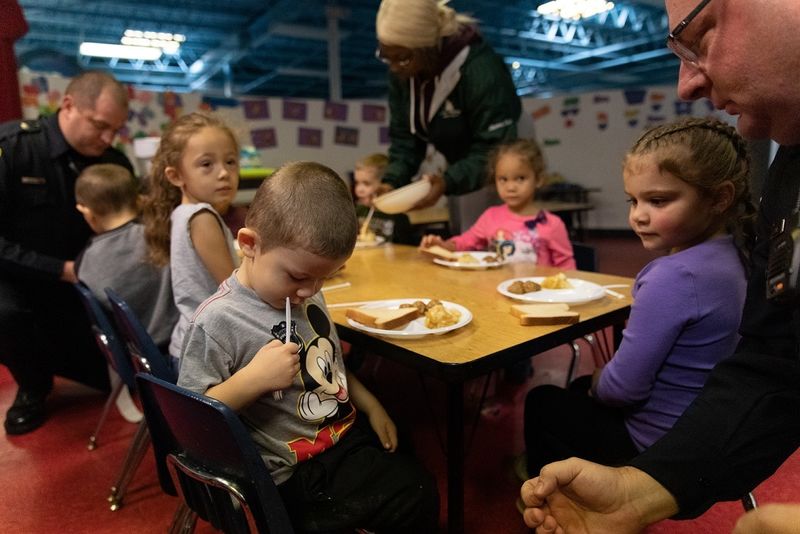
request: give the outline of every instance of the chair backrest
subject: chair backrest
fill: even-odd
[[[135,313],[123,299],[110,288],[105,288],[120,335],[124,341],[130,355],[134,371],[152,374],[163,380],[174,383],[177,381],[177,373],[172,367],[168,356],[163,355]]]
[[[199,516],[226,533],[252,533],[291,534],[293,530],[281,497],[251,437],[236,414],[224,404],[144,373],[137,373],[136,380],[157,460],[166,462],[175,487],[187,506]]]
[[[571,243],[576,264],[576,268],[579,270],[593,272],[597,272],[597,256],[595,248],[593,246],[578,242],[572,241]]]
[[[83,282],[79,282],[74,285],[87,312],[95,339],[101,351],[104,355],[108,363],[117,373],[125,385],[131,390],[135,387],[134,378],[134,372],[128,355],[111,321],[99,301],[89,288]]]

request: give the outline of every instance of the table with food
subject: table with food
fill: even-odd
[[[387,243],[379,247],[357,249],[343,270],[326,283],[350,285],[324,294],[340,337],[373,353],[393,360],[447,383],[447,407],[448,516],[451,531],[460,531],[463,525],[464,403],[464,382],[607,327],[622,325],[630,312],[632,278],[578,271],[568,271],[522,263],[504,263],[501,258],[489,258],[492,267],[467,269],[445,263],[459,263],[459,257],[446,259],[443,266],[434,255],[423,253],[415,247]],[[469,252],[477,264],[486,260],[485,253]]]

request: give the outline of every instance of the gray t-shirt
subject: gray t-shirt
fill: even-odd
[[[290,477],[295,464],[317,455],[339,441],[355,421],[355,409],[350,401],[340,343],[333,323],[328,315],[322,294],[318,293],[300,305],[292,307],[292,341],[299,344],[301,370],[290,387],[283,391],[283,400],[275,400],[271,394],[264,395],[238,414],[253,437],[276,484],[280,484]],[[250,362],[260,348],[273,339],[285,339],[285,310],[277,310],[263,302],[254,291],[241,285],[234,274],[220,285],[216,293],[200,305],[186,334],[178,385],[203,394],[212,386],[222,383]]]
[[[209,273],[191,241],[189,224],[192,218],[201,211],[209,211],[217,218],[229,245],[229,251],[236,266],[238,258],[234,248],[232,234],[220,216],[209,203],[197,203],[195,204],[181,204],[174,209],[171,215],[171,231],[170,262],[172,274],[172,285],[175,304],[180,314],[178,321],[172,333],[169,349],[170,355],[176,358],[180,355],[185,333],[197,306],[217,290],[218,285],[213,276]]]
[[[105,290],[108,286],[119,294],[132,308],[158,346],[167,344],[179,313],[174,306],[169,266],[158,268],[146,261],[147,252],[143,225],[133,220],[115,229],[94,236],[79,257],[75,267],[78,278],[87,285],[106,309],[110,310]]]

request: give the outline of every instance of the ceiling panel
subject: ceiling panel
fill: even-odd
[[[386,67],[373,57],[375,47],[374,20],[379,0],[192,0],[186,1],[128,0],[19,0],[31,30],[15,44],[20,64],[36,70],[56,70],[68,76],[86,68],[110,69],[121,81],[152,90],[197,91],[220,95],[260,95],[331,99],[338,89],[342,98],[383,98],[386,93]],[[529,0],[452,0],[451,7],[479,18],[482,34],[507,61],[520,95],[547,95],[611,88],[674,83],[679,63],[663,45],[668,23],[661,2],[654,0],[618,3],[611,12],[580,22],[556,20],[539,16],[534,9],[541,2]],[[117,43],[126,28],[184,34],[187,38],[179,53],[154,62],[100,59],[80,56],[77,49],[82,41]],[[340,70],[331,69],[328,52],[330,43],[338,44]]]

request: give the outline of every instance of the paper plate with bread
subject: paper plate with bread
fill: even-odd
[[[451,268],[458,269],[485,269],[499,267],[507,262],[495,253],[475,251],[463,252],[452,252],[438,245],[435,245],[431,247],[420,249],[421,253],[432,258],[434,263]]]
[[[419,338],[424,336],[442,334],[463,327],[472,320],[472,313],[466,308],[453,302],[416,298],[373,301],[363,304],[357,307],[347,308],[345,312],[349,325],[355,328],[370,333],[382,336],[409,339]]]
[[[525,302],[581,304],[603,298],[606,290],[600,285],[582,279],[568,278],[562,273],[546,277],[534,277],[516,278],[503,281],[497,287],[497,291],[503,295],[513,299]]]

